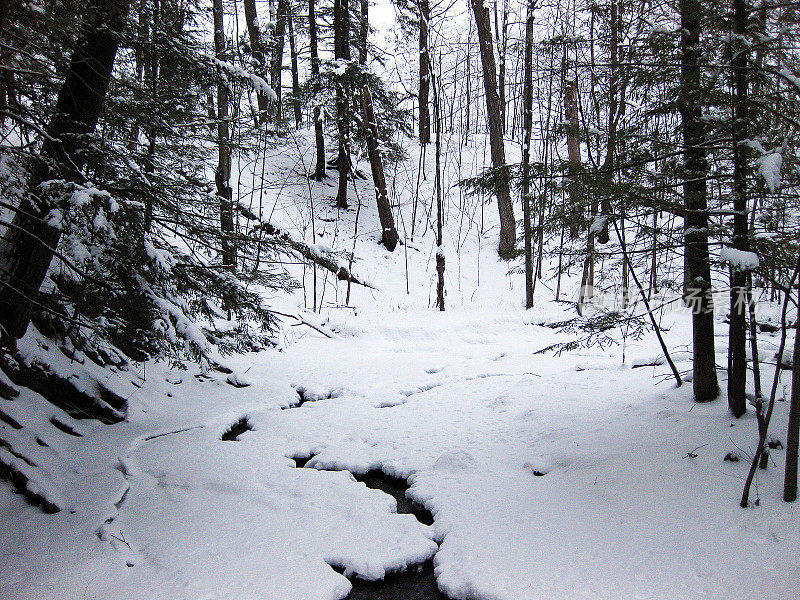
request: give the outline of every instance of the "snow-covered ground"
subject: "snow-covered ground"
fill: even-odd
[[[439,585],[451,598],[481,600],[625,599],[720,600],[793,597],[800,585],[800,520],[793,505],[781,502],[783,451],[773,450],[769,468],[756,476],[759,505],[743,510],[737,506],[757,432],[753,414],[737,420],[728,415],[725,398],[702,406],[691,403],[691,385],[676,388],[666,366],[637,367],[660,356],[652,333],[637,341],[612,334],[620,344],[554,355],[536,351],[580,336],[545,326],[575,317],[574,305],[553,302],[552,281],[539,283],[535,308],[524,311],[522,279],[496,258],[496,209],[450,191],[446,238],[448,311],[432,310],[434,244],[430,231],[390,254],[375,244],[379,229],[368,182],[358,182],[362,201],[355,269],[378,289],[352,288],[350,306],[345,306],[345,285],[328,282],[321,315],[313,316],[333,338],[287,319],[279,347],[226,360],[246,387],[228,385],[228,374],[150,363],[120,374],[116,385],[129,399],[128,421],[112,426],[70,419],[30,392],[0,405],[23,429],[2,422],[4,438],[19,449],[37,448],[48,470],[37,479],[51,484],[65,510],[49,515],[27,505],[5,482],[0,486],[0,597],[12,599],[337,600],[349,592],[348,574],[371,580],[433,556]],[[307,185],[300,153],[273,156],[266,176],[284,183],[269,190],[261,209],[315,243],[350,250],[356,210],[339,214],[332,208],[333,180]],[[409,480],[411,496],[435,515],[432,527],[396,512],[395,500],[352,477],[376,469]],[[680,370],[689,370],[687,343],[691,339],[689,314],[675,310],[659,315]],[[406,219],[411,215],[417,157],[413,155],[397,174],[394,191]],[[459,160],[455,150],[448,154],[447,168],[469,175],[486,148],[480,139]],[[305,272],[306,291],[280,301],[285,311],[310,307],[311,271]],[[787,402],[778,402],[770,431],[778,439],[785,437]],[[221,441],[222,433],[244,416],[252,427],[235,441]],[[422,228],[432,180],[431,170],[419,193]],[[303,196],[315,196],[315,239]],[[765,333],[761,341],[766,356],[778,341]],[[791,375],[785,373],[778,396],[787,395]],[[306,468],[297,468],[292,458],[312,456]],[[724,364],[724,337],[718,337],[719,364]],[[50,424],[51,415],[81,437]],[[410,222],[399,226],[401,238],[410,238]],[[728,452],[743,457],[739,462],[723,461]],[[325,276],[318,272],[318,303]]]

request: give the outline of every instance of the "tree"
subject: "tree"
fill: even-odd
[[[236,269],[236,255],[233,237],[234,231],[232,189],[230,181],[231,173],[231,147],[229,137],[229,108],[228,91],[226,82],[220,81],[217,86],[217,135],[218,159],[215,175],[216,188],[219,201],[220,223],[220,228],[223,234],[222,247],[222,264],[232,271]],[[214,0],[212,5],[214,26],[214,43],[217,59],[223,62],[226,56],[226,48],[224,26],[224,17],[222,0]]]
[[[533,93],[532,73],[533,51],[534,1],[529,0],[527,12],[525,34],[524,61],[523,119],[522,165],[523,169],[522,177],[521,196],[523,206],[524,224],[524,233],[526,308],[532,308],[534,297],[534,279],[532,251],[531,199],[529,194],[530,188],[530,149],[532,133],[532,115]]]
[[[679,4],[681,23],[681,42],[680,99],[681,129],[683,137],[684,179],[683,185],[686,213],[684,229],[687,276],[688,284],[686,290],[687,303],[692,310],[693,332],[693,388],[695,401],[703,402],[715,399],[719,395],[714,348],[714,319],[711,292],[711,273],[708,248],[707,171],[705,124],[703,120],[701,83],[700,42],[702,5],[699,0],[681,0]]]
[[[336,202],[336,207],[344,209],[348,208],[347,191],[347,181],[350,168],[349,143],[349,116],[347,91],[345,83],[338,83],[337,88],[337,123],[339,138],[337,165],[339,173],[339,179]],[[334,0],[334,34],[335,56],[337,61],[347,62],[351,60],[350,45],[350,23],[349,0]]]
[[[732,113],[733,121],[731,125],[733,174],[733,227],[732,246],[738,251],[747,251],[749,230],[747,208],[747,182],[748,160],[747,145],[749,112],[748,107],[748,58],[747,45],[749,5],[743,0],[733,0],[733,34],[731,44],[733,78]],[[728,402],[730,411],[738,418],[746,412],[746,402],[745,392],[747,375],[746,334],[747,287],[748,283],[747,270],[736,265],[731,265],[730,276],[730,302],[728,368]]]
[[[57,98],[54,114],[47,129],[42,151],[43,157],[47,163],[37,177],[39,181],[60,174],[72,180],[82,180],[81,171],[86,159],[83,151],[89,143],[88,137],[94,130],[100,117],[111,77],[121,34],[124,29],[130,5],[129,0],[90,0],[80,35],[73,51],[68,72]],[[2,274],[0,293],[0,325],[11,339],[20,339],[27,329],[34,306],[60,237],[60,230],[48,223],[46,218],[51,208],[47,199],[27,196],[15,211],[14,219],[0,247],[0,262]]]
[[[380,243],[384,245],[389,251],[393,251],[398,243],[399,237],[397,233],[388,196],[382,161],[378,144],[378,133],[371,95],[368,86],[364,85],[361,90],[361,100],[364,117],[364,124],[369,158],[375,191],[377,204],[382,231]]]
[[[418,95],[419,117],[419,138],[420,144],[430,144],[430,119],[429,104],[430,72],[430,62],[428,42],[428,29],[430,18],[430,11],[429,0],[418,0],[419,26],[419,76]]]
[[[270,84],[276,95],[275,110],[274,115],[276,129],[280,127],[282,120],[282,107],[281,103],[282,93],[283,54],[284,50],[287,24],[287,19],[289,15],[288,4],[289,0],[278,0],[277,13],[276,20],[271,39],[270,80]]]
[[[489,15],[489,10],[483,4],[483,0],[470,0],[477,28],[483,71],[483,77],[489,127],[489,134],[493,169],[501,169],[505,167],[505,153],[500,103],[497,91],[497,79]],[[498,178],[496,190],[500,220],[500,234],[498,253],[503,259],[510,259],[515,255],[516,228],[510,191],[508,176]]]
[[[790,411],[787,432],[785,475],[783,499],[787,502],[794,502],[797,498],[798,458],[798,448],[800,444],[800,325],[800,318],[796,318],[793,357],[792,384]],[[796,267],[796,272],[800,270],[800,255]],[[787,294],[792,293],[788,289]],[[797,304],[800,305],[800,297]]]
[[[262,77],[266,76],[267,68],[261,30],[256,9],[256,0],[243,0],[244,11],[246,24],[250,41],[251,54],[255,62],[256,73]],[[259,112],[258,121],[259,124],[266,119],[269,108],[269,99],[266,93],[260,90],[257,94],[257,100]]]
[[[292,103],[294,114],[296,127],[300,128],[302,119],[301,100],[301,95],[299,77],[299,72],[298,57],[296,45],[296,40],[294,28],[294,16],[291,4],[289,4],[288,9],[289,13],[287,17],[291,66],[292,88]]]
[[[315,134],[316,160],[314,174],[314,178],[318,181],[322,180],[325,176],[326,161],[325,156],[325,144],[323,132],[322,114],[318,99],[314,104],[313,115]],[[308,8],[310,55],[310,64],[312,80],[318,79],[319,75],[319,62],[317,32],[317,22],[315,8],[315,4],[316,0],[308,0]]]

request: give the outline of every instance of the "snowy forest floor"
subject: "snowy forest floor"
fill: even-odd
[[[224,373],[172,369],[167,363],[147,363],[119,376],[129,402],[128,420],[114,426],[70,419],[29,391],[1,407],[24,427],[7,435],[20,446],[40,438],[53,466],[49,475],[66,509],[50,516],[28,505],[3,482],[0,488],[0,597],[12,599],[338,600],[349,593],[348,575],[372,580],[433,557],[438,585],[451,598],[479,600],[627,599],[721,600],[792,597],[800,584],[800,521],[795,506],[781,502],[783,451],[772,450],[769,468],[757,475],[758,506],[743,510],[737,505],[758,432],[752,412],[737,421],[728,414],[725,396],[709,404],[692,404],[690,384],[677,389],[665,366],[635,367],[660,355],[654,334],[624,341],[618,330],[610,334],[620,343],[554,355],[537,350],[578,337],[546,325],[575,317],[574,304],[556,302],[543,281],[533,310],[523,311],[521,277],[495,258],[495,205],[469,207],[465,199],[450,189],[446,238],[448,311],[430,309],[434,250],[431,233],[390,254],[374,242],[379,229],[368,182],[359,181],[362,209],[355,271],[368,277],[378,291],[353,288],[350,307],[344,307],[344,287],[329,291],[318,323],[336,334],[332,339],[287,320],[279,347],[227,359],[245,388],[230,386]],[[261,209],[308,238],[311,216],[296,208],[305,193],[316,198],[316,242],[350,250],[355,210],[339,213],[332,207],[335,179],[309,185],[303,177],[302,161],[287,152],[270,162],[266,177],[285,181]],[[353,478],[375,469],[409,481],[409,496],[435,516],[432,527],[396,510],[395,499]],[[673,310],[659,317],[681,371],[689,370],[690,316]],[[395,173],[395,195],[408,219],[415,185],[411,167],[407,175]],[[305,273],[306,290],[279,301],[285,311],[309,306],[310,273]],[[787,403],[778,401],[770,433],[780,440],[785,436]],[[725,363],[725,327],[718,322],[718,364]],[[761,342],[766,356],[773,356],[778,334],[764,334]],[[485,151],[482,139],[463,162],[475,166]],[[235,441],[220,438],[242,419],[247,423]],[[448,169],[470,175],[450,151]],[[429,203],[433,171],[419,193]],[[786,397],[791,377],[785,372],[778,396]],[[767,366],[762,376],[766,389],[773,373]],[[738,463],[723,460],[728,452],[741,457]],[[294,459],[311,458],[303,469]]]

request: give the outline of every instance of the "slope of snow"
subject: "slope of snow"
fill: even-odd
[[[71,436],[47,424],[51,415],[69,419],[30,391],[2,404],[3,410],[48,444],[40,461],[48,466],[66,509],[48,516],[0,486],[0,597],[12,599],[209,599],[338,600],[351,590],[343,574],[372,580],[434,556],[437,581],[447,595],[464,600],[636,599],[689,600],[743,600],[794,596],[800,582],[800,523],[793,506],[781,502],[783,450],[772,450],[769,468],[757,474],[757,506],[744,510],[737,506],[748,461],[724,462],[729,451],[745,455],[755,447],[757,427],[752,414],[736,421],[727,414],[725,398],[705,405],[692,404],[690,384],[675,388],[651,332],[638,341],[612,330],[613,344],[556,355],[537,351],[581,336],[546,326],[576,317],[573,304],[554,301],[555,282],[546,278],[538,283],[535,308],[524,311],[522,277],[496,258],[497,210],[448,187],[445,243],[447,312],[433,311],[435,244],[426,224],[432,184],[432,155],[418,195],[418,221],[412,243],[410,233],[418,149],[410,145],[411,158],[394,172],[394,196],[404,218],[397,223],[405,244],[391,254],[375,244],[380,232],[369,181],[357,181],[362,202],[354,267],[377,285],[375,290],[353,287],[346,307],[346,286],[318,271],[315,303],[311,269],[296,268],[305,286],[295,297],[279,299],[288,315],[322,305],[321,315],[287,322],[278,348],[225,359],[233,374],[173,369],[162,363],[135,366],[136,385],[118,383],[129,402],[128,421],[115,425],[65,421],[83,436]],[[312,150],[307,132],[298,137],[297,147],[269,156],[266,179],[277,184],[251,197],[262,213],[312,243],[350,251],[356,210],[334,210],[335,180],[304,181]],[[409,480],[409,495],[435,515],[433,527],[396,512],[395,500],[352,477],[376,469]],[[680,370],[689,372],[690,315],[674,310],[658,315]],[[476,136],[466,148],[447,144],[447,180],[470,175],[484,162],[485,140]],[[787,403],[778,401],[771,431],[780,440],[785,434]],[[221,441],[222,434],[242,419],[251,426],[234,441]],[[562,300],[574,300],[576,269],[562,284]],[[778,349],[774,334],[759,338],[765,353]],[[4,439],[20,442],[7,423],[2,423]],[[311,457],[306,468],[298,469],[291,457]],[[313,221],[305,197],[315,197]],[[781,389],[789,385],[791,373],[783,372]]]

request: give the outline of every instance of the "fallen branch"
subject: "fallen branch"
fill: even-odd
[[[359,279],[353,275],[349,268],[341,265],[331,258],[323,255],[314,249],[307,243],[295,239],[287,232],[278,229],[268,222],[262,221],[255,229],[261,230],[268,234],[277,238],[303,257],[334,274],[339,280],[357,284],[372,289],[376,289],[372,285]]]

